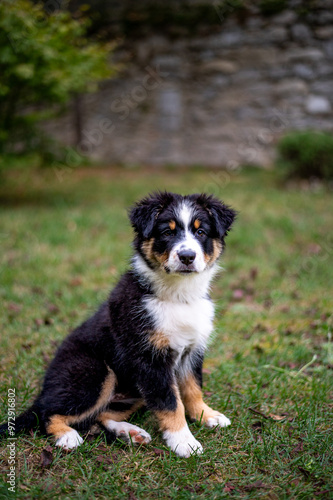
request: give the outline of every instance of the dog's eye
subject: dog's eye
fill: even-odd
[[[164,236],[169,237],[174,235],[174,232],[172,230],[168,229],[162,232],[163,237]]]
[[[200,237],[202,237],[206,235],[205,231],[203,229],[199,229],[196,231],[196,235]]]

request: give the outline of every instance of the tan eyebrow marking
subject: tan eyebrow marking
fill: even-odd
[[[197,229],[200,227],[201,223],[197,218],[194,222],[194,226],[196,230]]]
[[[176,226],[176,222],[173,220],[172,219],[169,223],[169,226],[171,230],[175,230]]]

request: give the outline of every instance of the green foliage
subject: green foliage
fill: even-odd
[[[41,3],[33,3],[29,0],[2,0],[0,6],[0,153],[10,150],[24,150],[28,146],[33,146],[36,139],[35,126],[38,121],[51,115],[60,109],[57,105],[65,103],[75,93],[96,91],[98,81],[111,76],[114,71],[107,62],[111,46],[87,40],[86,35],[89,24],[84,18],[73,19],[67,11],[58,11],[51,15],[46,14]]]
[[[302,131],[300,132],[294,132],[287,135],[280,140],[277,146],[279,157],[279,161],[286,169],[289,176],[304,178],[318,177],[317,178],[329,179],[333,178],[333,136],[327,133],[312,131]]]

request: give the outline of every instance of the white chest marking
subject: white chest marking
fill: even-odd
[[[210,300],[204,298],[198,299],[190,303],[180,303],[158,299],[157,297],[146,298],[145,305],[147,310],[154,320],[156,330],[164,334],[169,340],[171,348],[177,351],[181,355],[185,348],[197,348],[205,349],[210,334],[213,328],[214,306]]]

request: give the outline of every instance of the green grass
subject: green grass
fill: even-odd
[[[134,449],[120,444],[106,445],[102,436],[87,440],[78,450],[68,453],[55,449],[51,440],[38,435],[21,435],[16,442],[16,498],[98,498],[141,499],[240,498],[288,499],[333,498],[332,474],[333,366],[332,322],[333,298],[333,205],[332,192],[322,186],[312,190],[302,185],[280,186],[274,173],[252,170],[229,174],[200,169],[142,169],[114,168],[107,170],[89,168],[75,171],[64,171],[61,177],[51,170],[37,173],[22,169],[10,173],[0,189],[0,236],[1,248],[0,301],[1,315],[0,418],[6,422],[8,388],[16,388],[16,414],[29,405],[38,391],[45,369],[59,342],[97,307],[125,269],[131,253],[131,232],[125,211],[133,202],[153,189],[168,189],[183,193],[202,191],[212,192],[240,211],[238,219],[227,240],[227,248],[223,261],[224,271],[215,282],[213,296],[216,303],[216,331],[205,360],[204,389],[206,402],[231,418],[232,426],[221,430],[209,430],[191,423],[191,429],[204,447],[204,455],[179,459],[164,446],[152,414],[139,413],[131,419],[152,434],[154,441],[146,448]],[[13,497],[5,485],[9,453],[6,442],[1,442],[0,498]],[[47,467],[41,466],[41,453],[50,444],[54,461]]]

